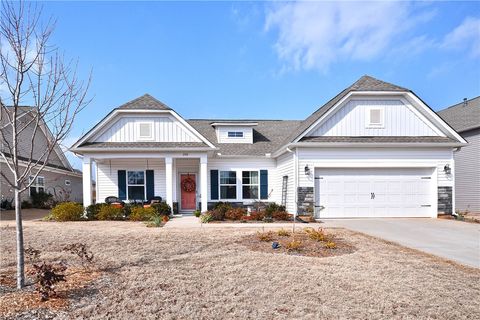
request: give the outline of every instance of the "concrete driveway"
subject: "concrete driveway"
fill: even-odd
[[[322,220],[326,226],[333,227],[342,227],[377,237],[400,244],[404,246],[419,250],[469,266],[480,268],[480,224],[469,223],[457,221],[438,219],[433,219],[413,218],[411,219],[348,219]]]

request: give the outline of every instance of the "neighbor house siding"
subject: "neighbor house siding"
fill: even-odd
[[[480,212],[480,132],[480,128],[468,131],[462,133],[463,138],[465,138],[469,144],[461,149],[460,151],[454,153],[455,163],[455,190],[456,208],[461,211]]]
[[[255,200],[242,199],[242,171],[258,171],[264,169],[268,170],[268,191],[269,197],[266,201],[279,202],[279,192],[277,187],[276,189],[276,183],[275,179],[276,175],[276,161],[273,159],[245,158],[239,159],[208,159],[208,189],[209,201],[226,201],[250,203]],[[212,200],[210,189],[211,185],[210,176],[210,170],[229,171],[237,171],[237,198],[229,200]]]
[[[288,175],[287,186],[287,196],[286,207],[288,212],[294,213],[295,209],[295,204],[294,206],[295,198],[295,192],[294,161],[294,157],[293,153],[287,152],[277,158],[277,167],[275,181],[275,190],[278,190],[277,195],[278,203],[281,203],[282,199],[282,191],[283,177]]]
[[[140,141],[138,138],[138,128],[137,124],[140,122],[149,122],[153,123],[153,139],[147,141],[162,142],[200,142],[200,139],[187,130],[179,121],[172,116],[165,116],[161,117],[157,116],[122,116],[109,125],[93,138],[92,141],[99,142],[135,142]]]
[[[112,159],[110,160],[104,160],[97,163],[97,177],[96,188],[97,202],[99,203],[104,202],[105,198],[109,196],[118,196],[118,170],[154,170],[154,182],[155,196],[160,196],[165,199],[166,195],[166,187],[165,164],[164,159]]]
[[[307,136],[438,136],[439,134],[434,130],[432,125],[422,116],[412,111],[414,108],[410,107],[400,100],[360,100],[357,99],[349,101],[322,124],[313,129]],[[380,128],[369,128],[367,122],[367,111],[373,107],[378,107],[384,110],[384,125]]]

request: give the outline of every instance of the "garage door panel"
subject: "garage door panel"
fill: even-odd
[[[316,193],[318,204],[325,208],[320,212],[320,217],[338,218],[359,217],[428,217],[432,215],[432,207],[426,207],[421,205],[431,205],[432,179],[424,179],[433,173],[434,168],[378,168],[374,169],[358,168],[348,168],[344,169],[315,169],[316,176],[321,178]]]

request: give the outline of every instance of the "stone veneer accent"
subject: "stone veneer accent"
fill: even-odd
[[[314,188],[312,187],[298,187],[297,190],[297,214],[302,215],[308,214],[312,214],[312,212],[309,212],[309,208],[311,211],[314,207]]]
[[[452,214],[453,201],[452,192],[452,188],[453,187],[450,186],[446,187],[438,187],[438,213],[441,214]]]

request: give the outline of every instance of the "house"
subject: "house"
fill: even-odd
[[[286,205],[288,211],[294,213],[314,212],[317,218],[370,217],[436,217],[438,212],[451,213],[454,208],[454,149],[465,146],[467,142],[410,90],[368,76],[364,76],[302,121],[278,120],[241,120],[217,119],[186,120],[169,107],[149,95],[144,95],[113,110],[72,146],[72,150],[83,157],[84,205],[91,204],[91,178],[92,162],[96,163],[96,195],[100,201],[109,196],[117,196],[124,200],[147,199],[159,195],[171,206],[177,203],[180,213],[187,213],[198,207],[204,212],[217,201],[227,201],[250,206],[256,201],[275,202]]]
[[[444,120],[462,136],[470,145],[462,148],[454,153],[455,165],[455,197],[456,209],[463,212],[480,213],[480,96],[470,100],[465,99],[462,103],[457,104],[438,112],[441,118]]]
[[[28,190],[21,194],[21,199],[29,201],[32,194],[43,191],[52,194],[56,200],[61,201],[69,200],[71,201],[82,202],[83,198],[82,181],[82,175],[80,171],[74,169],[69,162],[59,145],[57,144],[50,155],[48,162]],[[18,146],[20,166],[26,168],[30,159],[40,162],[31,172],[31,180],[37,172],[36,170],[42,165],[45,158],[45,151],[50,143],[51,132],[42,120],[35,133],[35,124],[32,120],[32,112],[36,111],[30,107],[20,107],[17,119],[21,126],[25,123],[25,128],[18,137]],[[5,177],[11,181],[13,180],[13,174],[8,168],[6,161],[0,156],[0,167],[1,171],[4,176],[0,175],[0,188],[1,198],[9,201],[13,199],[14,195],[14,191],[7,182]],[[0,147],[2,152],[8,157],[9,151],[5,141],[11,141],[11,128],[8,124],[6,113],[9,108],[1,108],[0,126],[1,130],[0,141]],[[33,146],[33,151],[31,157],[30,154]]]

